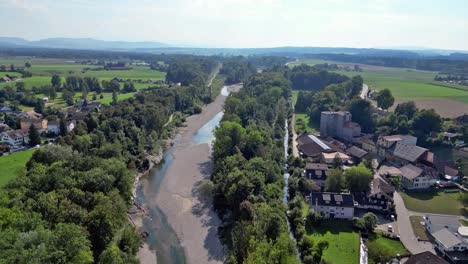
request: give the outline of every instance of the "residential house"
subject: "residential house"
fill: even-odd
[[[47,132],[50,134],[56,135],[60,134],[60,122],[58,121],[48,121],[47,128]]]
[[[428,251],[427,251],[420,253],[410,256],[405,263],[406,264],[447,264],[449,263],[440,257]]]
[[[402,175],[401,171],[400,169],[393,166],[389,166],[383,165],[379,168],[379,175],[385,179],[398,177],[399,179]]]
[[[311,208],[325,216],[327,218],[331,218],[352,220],[354,213],[354,209],[355,203],[352,195],[350,194],[327,193],[319,192],[314,192],[310,194],[309,200]]]
[[[2,124],[4,123],[0,124],[0,133],[1,133],[11,130],[11,128],[6,124]]]
[[[304,177],[313,180],[321,189],[323,191],[325,187],[325,182],[328,175],[328,168],[327,164],[319,163],[306,163],[305,169],[304,172]]]
[[[76,126],[76,121],[73,120],[71,121],[66,122],[66,124],[67,132],[71,132]]]
[[[356,142],[361,135],[361,129],[360,125],[356,123],[351,121],[352,117],[351,112],[344,111],[334,112],[326,111],[321,113],[320,128],[320,135],[323,137],[335,137],[347,141],[352,142]]]
[[[4,105],[0,107],[0,112],[9,112],[13,110],[9,107],[5,105]]]
[[[424,217],[424,225],[426,229],[429,233],[433,233],[445,228],[452,232],[456,232],[461,225],[460,221],[458,216],[442,215],[427,215],[425,216]]]
[[[29,134],[28,130],[9,130],[11,131],[6,131],[0,134],[2,142],[9,145],[13,147],[19,147],[24,146],[24,145],[29,143]]]
[[[409,135],[390,135],[388,136],[380,136],[377,141],[378,151],[378,155],[382,157],[387,158],[392,155],[389,153],[389,149],[399,142],[407,145],[416,146],[417,142],[417,138],[413,136]]]
[[[302,156],[306,157],[315,158],[320,158],[322,152],[333,152],[332,146],[329,145],[314,135],[304,133],[297,138],[298,146],[297,144],[298,150]]]
[[[28,119],[21,119],[20,124],[21,129],[24,130],[28,130],[30,127],[32,123],[36,129],[40,132],[47,130],[48,119],[42,119],[30,118]]]
[[[444,178],[449,181],[455,181],[459,180],[461,175],[460,176],[459,170],[456,169],[446,165],[444,167]]]
[[[363,138],[360,140],[361,146],[361,148],[369,153],[376,154],[378,153],[378,149],[376,144],[372,139],[368,138]]]
[[[354,159],[355,163],[359,163],[368,156],[368,152],[356,146],[352,146],[346,150],[346,153]]]
[[[341,160],[343,164],[347,164],[351,161],[351,157],[343,153],[339,152],[323,152],[322,155],[322,161],[327,164],[331,166],[334,162],[336,157],[339,157]]]
[[[383,179],[379,177],[375,177],[371,183],[371,187],[369,192],[353,193],[354,199],[358,205],[355,207],[362,209],[368,209],[380,211],[389,211],[393,202],[393,193],[395,192],[395,188]]]
[[[0,83],[9,82],[12,80],[6,76],[3,77],[0,77]]]
[[[418,146],[410,145],[398,142],[393,146],[389,150],[390,156],[387,157],[388,160],[396,162],[403,164],[423,164],[429,166],[434,166],[434,154],[427,149]]]
[[[437,252],[441,254],[449,263],[468,263],[468,227],[461,227],[455,232],[450,231],[448,228],[444,228],[431,234],[434,239],[434,246]]]
[[[101,103],[97,102],[87,102],[85,105],[84,103],[81,109],[82,112],[95,112],[99,111],[102,105]]]
[[[401,180],[401,184],[404,188],[409,190],[420,189],[425,189],[429,188],[434,185],[437,179],[437,173],[434,169],[427,167],[417,167],[411,164],[409,164],[400,168],[400,170],[402,175]]]

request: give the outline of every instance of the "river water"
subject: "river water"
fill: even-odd
[[[159,191],[162,182],[174,158],[173,153],[175,148],[180,145],[180,135],[177,135],[172,146],[164,151],[162,162],[153,168],[149,176],[141,179],[141,183],[137,189],[137,194],[136,201],[140,204],[144,204],[147,208],[150,203],[152,206],[148,208],[149,216],[143,220],[143,229],[147,231],[149,235],[147,241],[151,249],[156,250],[158,264],[182,264],[186,263],[186,259],[184,250],[175,232],[168,221],[166,216],[158,206],[153,206],[155,200]],[[214,139],[214,130],[219,125],[224,112],[220,112],[192,135],[192,144],[196,145],[205,143],[211,145]],[[223,87],[221,93],[224,97],[229,95],[227,88]]]

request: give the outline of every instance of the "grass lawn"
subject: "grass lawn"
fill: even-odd
[[[408,192],[410,193],[400,192],[400,193],[404,201],[405,205],[409,210],[417,212],[422,212],[438,214],[461,215],[467,215],[467,210],[460,201],[456,197],[457,193],[449,193],[433,191],[434,192]]]
[[[414,216],[410,216],[410,220],[413,230],[415,236],[420,238],[420,240],[429,241],[430,241],[430,237],[423,224],[420,223],[425,221],[424,220],[422,216],[418,216],[412,215]]]
[[[32,155],[35,149],[30,149],[30,150],[14,153],[10,155],[4,156],[0,156],[0,187],[4,185],[14,178],[24,169],[25,165]]]
[[[319,128],[317,127],[311,126],[309,123],[309,118],[306,114],[300,113],[296,113],[295,116],[295,127],[297,134],[300,134],[306,130],[308,131],[306,132],[315,132],[319,130]]]
[[[369,256],[369,263],[375,263],[372,258],[372,251],[380,253],[385,252],[388,257],[393,257],[398,255],[403,256],[410,254],[399,240],[396,240],[384,237],[379,233],[377,234],[370,236],[367,242],[368,249],[370,253]]]
[[[126,94],[118,94],[118,99],[119,101],[130,98],[134,96],[134,93],[128,93]],[[104,97],[106,98],[95,100],[102,103],[103,104],[110,104],[112,101],[112,94],[110,94],[110,97]]]
[[[314,241],[316,243],[321,240],[328,241],[329,247],[323,251],[323,259],[334,264],[348,264],[359,263],[359,234],[352,230],[352,224],[350,221],[338,220],[327,220],[319,227],[312,230],[307,230],[306,236],[311,237]]]

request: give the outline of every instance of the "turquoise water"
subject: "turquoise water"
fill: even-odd
[[[206,143],[209,144],[215,139],[214,131],[215,129],[219,124],[223,116],[223,112],[220,112],[212,119],[208,122],[195,133],[193,134],[192,139],[192,143],[197,145]]]

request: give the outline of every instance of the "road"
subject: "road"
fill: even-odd
[[[363,83],[362,88],[360,95],[361,100],[362,99],[366,99],[369,91],[369,88],[367,84]]]
[[[413,254],[422,253],[420,252],[429,251],[435,253],[431,243],[420,241],[417,240],[415,235],[414,235],[412,226],[409,217],[414,214],[406,209],[403,199],[399,193],[395,191],[394,196],[394,201],[396,209],[397,216],[397,224],[400,237],[400,240],[406,248],[408,250]]]

